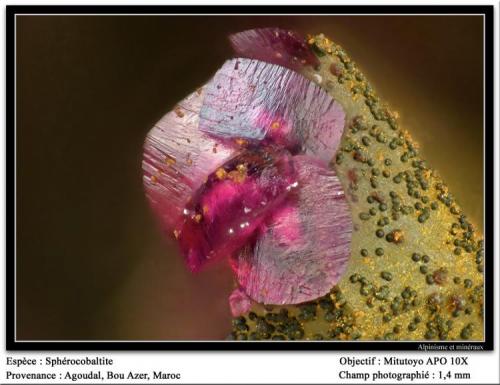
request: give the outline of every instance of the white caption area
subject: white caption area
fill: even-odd
[[[87,354],[67,354],[49,355],[41,353],[33,354],[16,353],[3,355],[1,382],[6,384],[67,383],[159,384],[168,383],[326,383],[409,383],[408,375],[413,375],[413,383],[498,383],[499,378],[498,365],[498,352],[477,352],[468,354],[447,352],[433,353],[428,352],[414,353],[348,353],[292,352],[270,353],[259,352],[245,353],[238,352],[226,353],[193,353],[181,352],[172,354],[162,353],[139,353]],[[71,365],[69,360],[100,360],[101,365]],[[52,374],[55,379],[29,379],[25,375],[38,373]],[[34,360],[31,365],[20,363],[24,359]],[[59,360],[55,364],[51,360]],[[9,358],[10,365],[6,365]]]

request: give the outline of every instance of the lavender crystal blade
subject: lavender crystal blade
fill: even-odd
[[[305,156],[297,156],[294,163],[298,173],[298,184],[286,203],[273,213],[265,225],[261,227],[261,231],[254,245],[247,246],[233,261],[233,266],[240,284],[249,297],[258,302],[266,304],[294,304],[312,300],[326,294],[339,280],[346,269],[350,253],[352,226],[351,214],[341,185],[335,173],[324,168],[314,160]]]
[[[216,74],[207,87],[207,94],[200,113],[200,130],[220,138],[243,138],[255,141],[266,141],[281,145],[293,152],[309,154],[328,162],[334,155],[343,133],[345,114],[341,106],[319,87],[299,74],[283,67],[255,60],[237,58],[226,62]]]
[[[146,195],[155,213],[159,218],[165,231],[171,232],[180,226],[183,220],[183,210],[193,193],[200,187],[207,175],[235,154],[235,150],[198,130],[199,115],[204,95],[201,89],[181,101],[175,109],[164,116],[149,132],[145,141],[142,166],[143,172],[143,181]]]

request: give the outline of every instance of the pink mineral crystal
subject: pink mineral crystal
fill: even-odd
[[[175,109],[168,113],[151,129],[145,140],[142,166],[143,170],[143,181],[146,195],[154,211],[159,218],[164,230],[170,233],[180,226],[184,219],[183,211],[187,203],[202,184],[207,176],[231,157],[236,154],[236,150],[205,134],[198,129],[199,115],[204,95],[203,90],[199,90],[181,101]]]
[[[243,247],[253,235],[255,230],[262,222],[286,197],[295,182],[296,174],[288,151],[264,146],[243,150],[238,156],[228,161],[211,174],[184,210],[185,220],[183,225],[179,230],[178,237],[181,250],[184,255],[191,270],[196,271],[207,261],[229,256]]]
[[[349,255],[352,227],[351,217],[342,187],[334,171],[328,169],[328,163],[335,154],[344,129],[345,114],[341,106],[318,86],[295,71],[306,65],[318,65],[318,60],[304,40],[295,33],[273,28],[241,32],[230,38],[239,58],[227,61],[208,84],[182,101],[159,121],[148,134],[144,147],[143,170],[146,195],[164,229],[178,239],[180,249],[191,271],[198,271],[206,262],[229,257],[239,285],[229,297],[231,312],[236,316],[248,311],[253,300],[266,304],[294,304],[312,300],[327,293],[338,281],[346,269]]]
[[[294,32],[276,28],[264,28],[260,29],[254,29],[241,32],[231,35],[229,39],[237,55],[243,57],[259,60],[280,65],[294,70],[298,70],[305,65],[310,65],[315,66],[319,64],[318,59],[310,49],[304,38]]]
[[[207,93],[200,114],[200,129],[216,137],[225,138],[243,138],[253,141],[264,141],[283,146],[294,153],[306,153],[321,159],[326,163],[330,161],[340,142],[345,120],[345,114],[341,106],[318,86],[301,75],[281,66],[250,59],[237,58],[226,62],[207,86]]]
[[[240,316],[250,310],[251,304],[251,300],[241,288],[237,288],[229,295],[229,302],[231,313],[234,317]]]
[[[249,244],[237,255],[233,258],[232,264],[240,285],[249,297],[260,303],[271,304],[294,304],[312,300],[325,294],[336,284],[346,269],[350,252],[352,225],[351,216],[343,189],[335,172],[324,168],[317,161],[306,156],[294,156],[294,162],[298,177],[298,186],[288,196],[285,202],[269,216],[259,229],[259,233],[254,244]]]

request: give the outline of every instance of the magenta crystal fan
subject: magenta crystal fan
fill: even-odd
[[[290,186],[294,183],[296,175],[294,170],[292,158],[286,150],[276,150],[265,146],[251,149],[245,149],[213,172],[186,207],[186,218],[178,234],[180,248],[192,270],[197,270],[207,261],[230,255],[245,245],[270,212],[276,209],[285,198]]]
[[[315,299],[327,293],[338,281],[346,269],[350,252],[352,221],[346,198],[338,177],[327,165],[336,152],[343,132],[345,115],[341,106],[319,87],[293,70],[304,65],[315,65],[317,59],[299,37],[288,31],[265,29],[249,31],[232,36],[231,41],[239,57],[226,62],[205,87],[187,97],[159,121],[148,134],[144,147],[143,170],[146,195],[164,230],[178,240],[180,251],[191,271],[197,271],[207,263],[225,259],[230,262],[238,285],[228,299],[234,316],[247,311],[253,301],[265,304],[295,304]]]

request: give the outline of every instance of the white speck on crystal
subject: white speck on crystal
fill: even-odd
[[[314,74],[313,77],[316,83],[317,82],[319,84],[321,84],[323,79],[322,78],[319,74]]]

